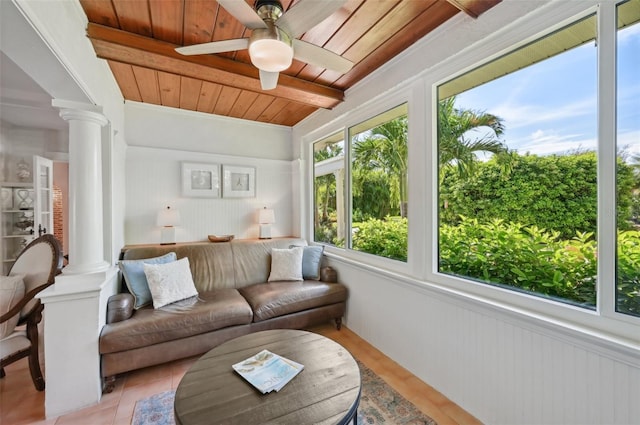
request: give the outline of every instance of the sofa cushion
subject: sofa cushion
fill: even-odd
[[[284,281],[256,284],[238,289],[242,295],[247,301],[253,310],[254,322],[257,322],[276,317],[309,309],[346,301],[348,292],[346,286],[338,283],[331,284],[317,281],[305,281],[299,282]]]
[[[146,275],[153,301],[153,305],[156,309],[175,302],[198,295],[193,281],[188,258],[183,258],[179,260],[165,264],[144,264],[144,273]]]
[[[138,309],[152,303],[152,297],[144,270],[143,264],[163,264],[176,261],[176,255],[173,251],[163,255],[150,258],[143,258],[132,260],[123,260],[119,262],[119,267],[123,275],[127,288],[134,298],[134,308]]]
[[[158,309],[154,309],[150,306],[137,310],[130,319],[103,326],[100,338],[100,354],[122,351],[188,337],[231,326],[251,323],[253,314],[250,306],[237,290],[230,288],[224,288],[200,293],[198,297],[194,297],[174,303]]]
[[[277,281],[302,281],[302,267],[303,247],[295,247],[288,249],[272,249],[271,258],[271,269],[268,282]]]

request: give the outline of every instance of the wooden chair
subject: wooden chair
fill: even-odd
[[[31,376],[35,386],[38,391],[44,390],[45,384],[39,362],[38,325],[42,318],[42,313],[44,306],[35,296],[44,289],[54,283],[55,276],[61,272],[63,259],[60,244],[53,235],[45,234],[36,239],[24,248],[9,271],[9,276],[22,275],[24,284],[24,296],[5,313],[0,312],[0,325],[19,315],[18,322],[12,333],[0,340],[0,378],[4,378],[5,374],[4,367],[24,357],[28,357]]]

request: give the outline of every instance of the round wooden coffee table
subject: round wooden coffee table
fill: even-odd
[[[346,349],[330,339],[310,332],[295,330],[270,330],[249,334],[229,341],[211,350],[193,364],[181,381],[176,391],[174,408],[176,423],[180,425],[213,424],[247,425],[256,424],[344,424],[355,423],[361,388],[360,370],[356,362]],[[232,369],[232,365],[253,356],[264,349],[304,365],[304,369],[278,392],[262,394]]]

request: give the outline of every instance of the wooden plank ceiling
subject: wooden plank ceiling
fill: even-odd
[[[332,108],[342,101],[346,90],[456,14],[464,12],[475,18],[501,0],[347,0],[341,9],[303,35],[300,39],[326,48],[352,61],[355,65],[348,73],[344,74],[295,61],[289,69],[281,73],[276,90],[261,91],[258,71],[250,62],[247,50],[213,55],[183,56],[174,51],[174,47],[250,36],[250,32],[214,0],[79,0],[89,20],[87,31],[98,57],[107,60],[124,98],[128,100],[288,126],[293,126],[319,108]],[[299,0],[280,0],[285,11]],[[252,7],[255,0],[246,0]]]

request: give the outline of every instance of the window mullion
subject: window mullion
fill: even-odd
[[[616,271],[615,264],[616,242],[616,53],[616,16],[614,3],[604,2],[600,4],[598,15],[598,33],[597,37],[598,59],[598,166],[598,253],[597,306],[599,313],[608,316],[615,314],[615,293]]]
[[[345,128],[345,152],[344,159],[345,157],[344,193],[345,217],[344,215],[345,223],[345,249],[352,249],[352,169],[352,133],[349,128]]]

